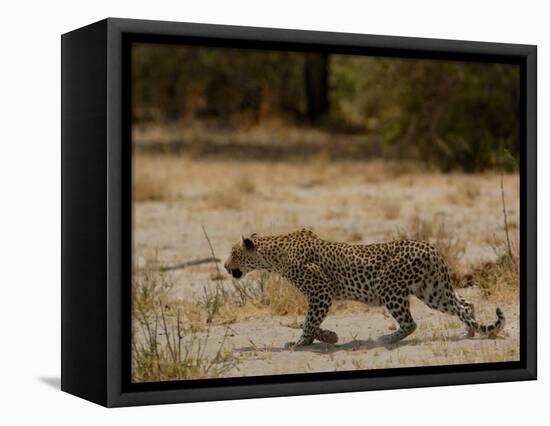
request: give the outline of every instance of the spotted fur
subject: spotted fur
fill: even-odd
[[[398,331],[381,338],[384,343],[394,343],[410,335],[417,326],[410,313],[409,296],[414,295],[430,307],[445,313],[456,315],[468,328],[467,337],[473,337],[476,331],[491,336],[498,334],[504,327],[505,319],[501,309],[496,309],[497,321],[489,325],[482,325],[475,320],[473,305],[456,296],[451,286],[447,264],[439,252],[431,245],[422,241],[402,240],[366,245],[357,245],[325,241],[311,231],[303,229],[286,235],[270,236],[259,236],[254,234],[238,243],[233,247],[224,268],[237,280],[251,270],[264,270],[277,273],[289,280],[308,299],[308,307],[302,335],[298,342],[289,344],[290,347],[310,345],[315,339],[334,344],[338,339],[336,333],[319,328],[334,300],[354,300],[373,305],[384,305],[399,325]]]

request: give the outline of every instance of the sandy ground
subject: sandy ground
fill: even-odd
[[[461,269],[478,262],[495,259],[494,243],[504,239],[500,182],[500,176],[495,174],[473,175],[451,174],[445,175],[414,170],[397,170],[380,163],[328,163],[322,159],[305,163],[281,163],[202,161],[160,156],[137,158],[134,163],[136,192],[145,190],[145,196],[134,204],[134,265],[138,268],[144,267],[153,255],[161,265],[171,265],[212,255],[202,228],[208,232],[215,254],[224,261],[233,243],[244,233],[276,234],[308,227],[326,239],[359,243],[377,242],[389,239],[397,230],[409,228],[414,221],[423,221],[451,235],[461,249],[457,266]],[[320,343],[296,352],[282,351],[284,343],[298,339],[300,331],[289,326],[303,320],[287,316],[252,319],[224,326],[212,326],[208,334],[208,352],[215,353],[225,333],[225,344],[241,362],[226,375],[253,375],[462,363],[510,360],[517,359],[519,351],[518,301],[501,304],[508,321],[505,331],[499,339],[461,339],[465,331],[459,321],[432,310],[414,299],[411,310],[419,326],[416,332],[402,343],[388,347],[380,345],[376,340],[380,335],[390,333],[395,324],[382,308],[365,308],[365,312],[338,312],[330,315],[322,326],[337,332],[340,338],[338,345],[331,347]],[[170,297],[175,301],[198,301],[217,273],[214,263],[169,272],[170,279],[175,283]],[[504,186],[509,223],[516,240],[519,224],[519,180],[517,175],[505,175]],[[495,321],[495,302],[482,297],[481,292],[473,288],[460,291],[475,305],[480,320]],[[143,182],[149,183],[156,179],[150,198]]]
[[[496,362],[518,359],[519,337],[519,314],[517,305],[507,304],[501,306],[507,319],[507,326],[504,333],[496,339],[488,339],[478,335],[472,339],[465,338],[465,329],[457,319],[432,310],[415,298],[411,302],[413,315],[419,327],[414,334],[397,344],[385,345],[379,342],[379,336],[395,331],[395,323],[385,312],[383,308],[370,308],[366,313],[336,313],[325,320],[322,327],[335,331],[339,336],[339,344],[331,345],[317,342],[310,346],[298,349],[292,352],[284,348],[285,342],[296,341],[300,334],[296,326],[298,318],[276,317],[245,321],[227,326],[216,326],[211,328],[207,344],[207,354],[214,356],[227,332],[226,347],[238,358],[239,363],[226,374],[230,376],[247,376],[292,373],[337,371],[356,369],[371,369],[487,362]],[[483,306],[478,316],[488,321],[496,320],[493,307]],[[475,291],[459,291],[461,295],[481,306],[485,304]],[[207,336],[202,332],[201,337]]]

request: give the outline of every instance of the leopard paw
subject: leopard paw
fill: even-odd
[[[312,337],[305,336],[307,337],[302,336],[297,342],[287,342],[284,346],[285,349],[290,350],[294,350],[297,348],[305,346],[311,345],[313,341]]]
[[[320,330],[319,334],[316,336],[319,341],[330,344],[336,344],[338,340],[338,335],[334,332],[330,330]]]

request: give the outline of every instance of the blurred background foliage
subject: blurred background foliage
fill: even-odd
[[[311,129],[340,137],[352,134],[354,142],[364,136],[364,143],[379,144],[381,155],[395,159],[414,160],[444,171],[458,170],[476,172],[491,169],[516,170],[519,162],[519,65],[371,57],[346,55],[144,44],[137,44],[132,49],[133,99],[133,120],[138,126],[187,125],[198,122],[207,123],[207,127],[230,131],[274,126],[296,129]]]

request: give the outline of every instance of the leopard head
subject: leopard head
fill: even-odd
[[[266,269],[265,261],[262,255],[259,253],[256,234],[253,234],[249,237],[242,237],[241,241],[240,241],[233,246],[224,266],[228,273],[234,278],[239,279],[249,272],[258,269]]]

